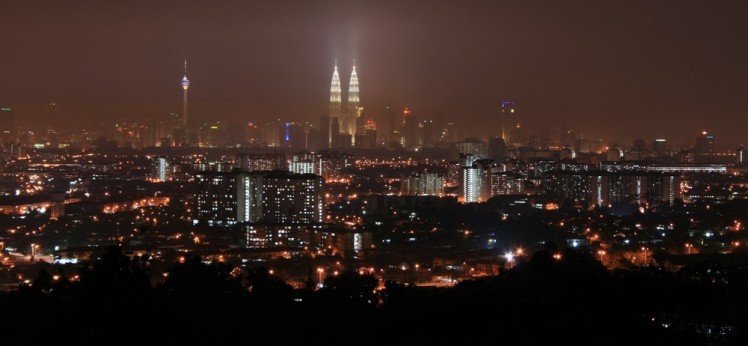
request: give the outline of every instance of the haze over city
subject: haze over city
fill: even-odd
[[[606,345],[748,345],[748,167],[745,130],[748,126],[748,1],[481,1],[408,0],[398,1],[26,1],[0,3],[0,327],[2,345],[72,344],[77,345],[445,345],[543,344]]]
[[[372,1],[272,2],[131,1],[124,3],[85,1],[25,1],[0,4],[0,104],[14,107],[20,126],[34,127],[48,121],[63,131],[72,124],[124,119],[159,119],[181,110],[181,80],[184,58],[189,62],[191,116],[196,120],[221,120],[241,124],[278,119],[315,122],[327,112],[330,75],[336,58],[345,79],[356,59],[365,116],[383,123],[385,107],[409,107],[416,114],[459,122],[476,136],[498,135],[499,103],[503,100],[516,100],[529,132],[538,134],[563,125],[582,136],[629,144],[636,139],[667,138],[670,143],[691,146],[702,129],[713,133],[719,148],[731,149],[744,142],[743,130],[748,124],[748,45],[744,44],[748,33],[748,4],[743,1],[639,1],[617,2],[583,1],[472,1],[457,5],[450,1],[376,2]],[[56,101],[58,117],[50,119],[46,105]]]

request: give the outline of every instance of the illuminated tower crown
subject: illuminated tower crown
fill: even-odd
[[[333,122],[337,122],[341,120],[341,107],[342,101],[340,80],[337,65],[337,60],[335,60],[333,76],[332,77],[330,93],[330,111],[328,121],[328,146],[332,144],[333,137],[337,136],[339,133],[339,129],[333,129]]]
[[[348,106],[353,109],[357,108],[359,104],[359,83],[355,64],[355,60],[354,60],[352,73],[350,78],[348,98]]]
[[[348,102],[347,104],[348,108],[347,125],[346,123],[348,133],[353,135],[357,132],[358,128],[359,119],[361,115],[361,110],[359,106],[359,83],[356,68],[355,61],[354,59],[352,72],[349,83]]]
[[[184,68],[184,76],[181,83],[184,90],[187,90],[189,86],[189,81],[187,77],[187,62],[185,59]]]
[[[340,113],[342,100],[341,93],[341,87],[339,75],[337,67],[337,59],[335,62],[334,70],[331,83],[330,98],[330,118],[339,117]]]

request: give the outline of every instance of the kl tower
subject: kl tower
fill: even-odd
[[[185,134],[184,143],[188,145],[188,128],[187,130],[188,122],[188,90],[190,82],[187,77],[187,62],[185,59],[184,68],[184,75],[181,84],[184,91],[183,96],[183,114],[182,119],[183,121],[182,126],[184,130]]]

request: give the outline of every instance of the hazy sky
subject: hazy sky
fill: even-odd
[[[691,1],[687,0],[597,1],[354,1],[62,1],[7,0],[0,2],[0,104],[15,107],[19,118],[46,120],[45,104],[52,99],[59,104],[59,113],[71,119],[159,118],[181,110],[180,82],[184,57],[189,60],[190,118],[234,120],[241,123],[272,119],[317,121],[327,110],[333,61],[338,58],[343,88],[347,87],[352,60],[356,58],[362,101],[368,115],[379,118],[385,106],[410,107],[414,113],[428,118],[437,112],[458,122],[471,122],[478,133],[498,132],[499,101],[515,99],[530,131],[540,134],[547,128],[566,125],[589,138],[618,139],[627,143],[639,137],[649,142],[656,136],[691,143],[702,128],[712,131],[720,144],[748,143],[748,1]]]

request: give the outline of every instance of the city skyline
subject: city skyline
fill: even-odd
[[[127,5],[39,2],[6,5],[0,17],[6,52],[0,58],[0,104],[14,108],[20,124],[51,122],[53,126],[104,119],[164,119],[171,113],[182,111],[182,93],[176,81],[182,77],[181,61],[190,60],[190,104],[190,120],[265,121],[278,118],[316,123],[319,117],[328,113],[330,61],[355,61],[366,94],[361,103],[367,115],[383,121],[386,107],[407,107],[425,118],[439,112],[446,119],[471,121],[478,132],[500,134],[500,105],[503,100],[517,100],[528,134],[541,134],[550,127],[567,127],[588,138],[602,138],[627,144],[640,137],[649,143],[655,138],[667,138],[669,143],[693,143],[702,129],[714,134],[719,146],[734,147],[745,142],[741,129],[748,124],[748,108],[741,99],[748,93],[748,48],[741,42],[748,29],[741,16],[747,6],[737,1],[710,6],[698,1],[614,4],[579,1],[567,4],[540,1],[529,4],[478,1],[458,8],[450,3],[414,1],[402,4],[333,1],[289,6],[237,2],[210,7],[193,2],[131,3]],[[55,101],[60,119],[51,119],[46,105]],[[349,62],[339,73],[350,76]]]
[[[206,345],[242,342],[262,345],[323,344],[358,345],[497,344],[501,342],[599,344],[748,345],[748,163],[745,158],[748,83],[748,2],[680,0],[641,1],[541,0],[273,1],[71,1],[28,0],[0,5],[0,285],[0,334],[6,344],[125,344]]]

